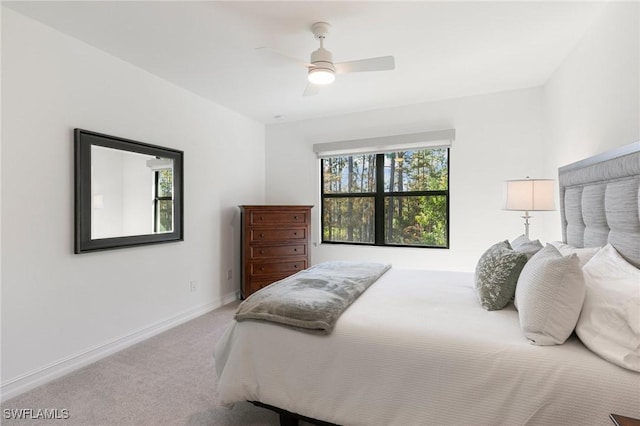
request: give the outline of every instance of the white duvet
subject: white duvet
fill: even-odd
[[[472,274],[446,272],[390,269],[345,311],[329,336],[314,335],[270,323],[255,321],[233,322],[218,343],[215,352],[219,398],[225,404],[248,400],[258,401],[309,417],[338,424],[353,425],[610,425],[609,412],[640,418],[640,375],[605,361],[585,348],[574,336],[561,346],[536,346],[529,344],[520,329],[517,312],[510,306],[500,311],[484,311],[475,297]]]

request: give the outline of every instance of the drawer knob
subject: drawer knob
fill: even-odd
[[[260,254],[264,254],[264,250],[260,250]]]
[[[297,252],[297,248],[294,248],[293,251],[296,252]]]
[[[261,237],[264,237],[264,234],[262,233],[258,235]]]
[[[296,216],[295,214],[294,219],[297,220],[298,218],[297,214]]]
[[[258,219],[260,220],[264,220],[264,218],[262,216]]]
[[[297,235],[297,232],[292,233],[295,235]]]
[[[260,267],[260,271],[264,271],[264,267]]]
[[[297,270],[298,266],[297,264],[296,264],[294,264],[294,268],[296,268]]]

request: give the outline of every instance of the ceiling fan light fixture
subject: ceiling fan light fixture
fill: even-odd
[[[329,32],[330,25],[325,22],[316,22],[311,26],[311,30],[314,36],[319,42],[319,48],[311,52],[310,61],[306,62],[293,58],[287,54],[280,53],[276,51],[273,52],[306,67],[308,74],[308,82],[302,96],[312,96],[318,94],[321,86],[329,85],[335,81],[337,74],[361,72],[393,70],[395,67],[395,62],[393,56],[377,57],[337,63],[333,63],[333,56],[331,52],[324,48],[324,42]]]
[[[335,74],[332,70],[321,68],[315,68],[309,70],[308,77],[308,81],[313,84],[322,85],[332,84],[335,80]]]

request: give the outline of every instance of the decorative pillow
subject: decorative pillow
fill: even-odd
[[[527,236],[523,234],[518,237],[512,241],[511,245],[514,251],[525,253],[527,255],[527,259],[529,259],[536,253],[544,247],[538,240],[531,241]]]
[[[582,267],[602,248],[600,247],[579,248],[559,241],[555,241],[550,243],[550,244],[554,245],[563,256],[566,256],[574,253],[578,255],[580,266]]]
[[[510,301],[513,297],[515,290],[517,281],[521,271],[527,260],[526,255],[513,251],[507,240],[495,244],[488,249],[480,258],[476,267],[475,274],[475,288],[481,304],[484,309],[489,310],[498,310],[504,308]]]
[[[577,335],[588,348],[603,358],[622,367],[635,371],[640,373],[640,270],[630,264],[618,254],[614,247],[607,243],[587,264],[583,269],[586,288],[586,298],[576,328]]]
[[[518,280],[515,295],[515,299],[518,308],[521,327],[526,338],[534,345],[547,345],[562,344],[573,332],[581,310],[585,295],[584,279],[577,255],[573,254],[564,258],[553,245],[548,244],[527,262]]]

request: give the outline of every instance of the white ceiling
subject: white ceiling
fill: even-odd
[[[215,102],[264,123],[290,121],[542,85],[572,49],[603,7],[601,2],[373,2],[347,1],[335,2],[309,1],[287,2],[214,2],[45,1],[41,2],[2,2],[7,6]],[[338,75],[335,83],[322,89],[318,96],[302,97],[306,82],[306,68],[257,48],[267,46],[306,61],[318,44],[308,28],[316,21],[327,21],[333,26],[324,46],[333,52],[335,62],[390,55],[395,57],[396,69],[391,71]]]

